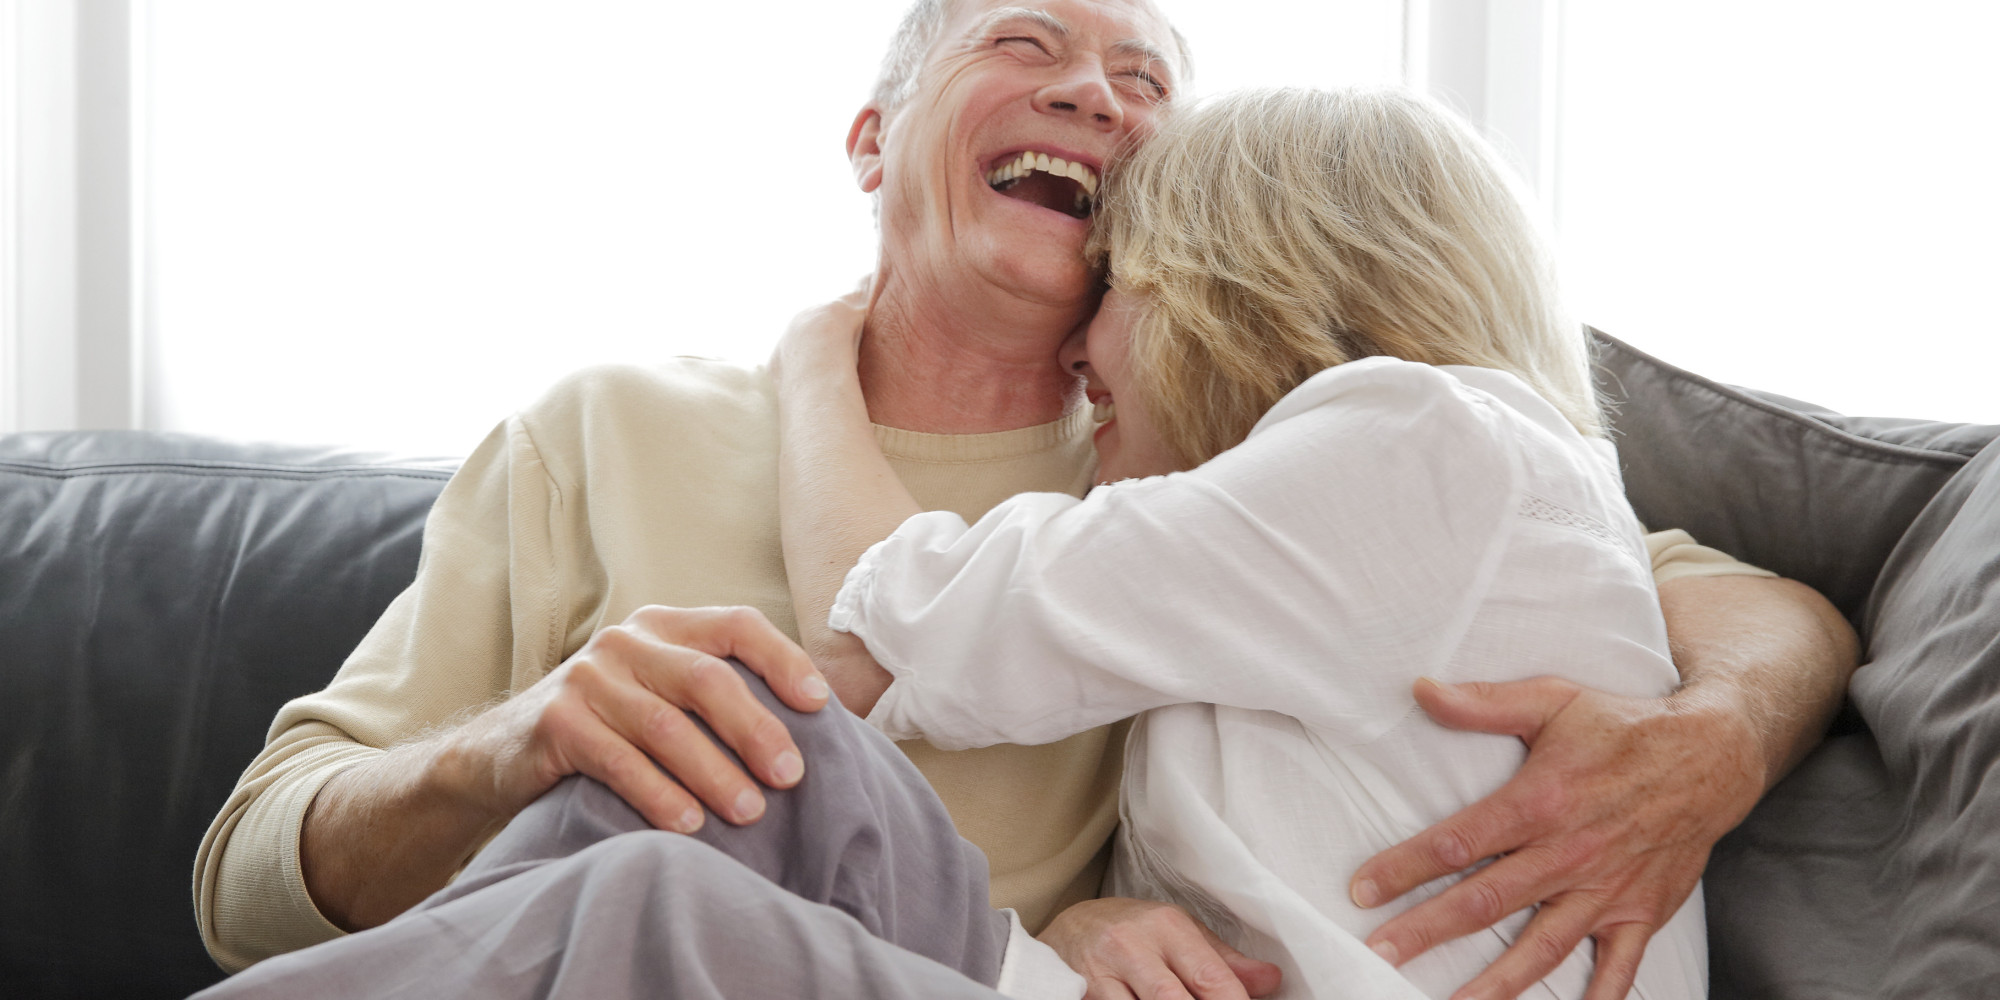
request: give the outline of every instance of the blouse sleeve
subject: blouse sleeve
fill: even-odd
[[[970,526],[949,512],[918,514],[867,553],[846,579],[831,616],[832,627],[858,635],[894,679],[869,718],[893,738],[925,737],[942,748],[1047,742],[1161,705],[1200,702],[1286,712],[1337,740],[1365,743],[1415,708],[1409,687],[1419,675],[1441,676],[1494,575],[1518,506],[1522,479],[1519,443],[1497,403],[1431,367],[1399,363],[1324,373],[1280,403],[1245,443],[1191,472],[1102,486],[1082,500],[1051,494],[1018,495]]]

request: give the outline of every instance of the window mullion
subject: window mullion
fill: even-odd
[[[1554,201],[1561,0],[1407,0],[1405,66],[1409,84],[1438,98],[1461,112],[1501,149],[1545,207]]]
[[[133,321],[133,238],[130,0],[70,0],[61,3],[5,0],[0,12],[10,75],[0,98],[7,105],[0,198],[8,238],[0,273],[0,431],[137,427],[136,363],[138,352]]]

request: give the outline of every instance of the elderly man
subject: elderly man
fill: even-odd
[[[437,501],[418,574],[325,690],[289,703],[205,839],[197,865],[197,913],[211,953],[228,969],[386,922],[446,885],[498,828],[570,773],[595,777],[662,830],[694,832],[708,809],[730,824],[755,823],[767,807],[757,783],[789,789],[812,764],[766,705],[720,658],[740,658],[792,709],[819,708],[829,689],[788,637],[797,634],[777,540],[774,395],[765,373],[685,361],[657,369],[598,370],[573,377],[488,437]],[[1058,344],[1094,308],[1096,280],[1079,256],[1099,167],[1127,141],[1141,140],[1188,73],[1178,36],[1147,0],[919,0],[896,37],[875,96],[856,118],[847,143],[859,188],[878,197],[882,248],[861,367],[871,414],[898,473],[924,503],[971,518],[1022,490],[1082,491],[1090,482],[1089,419],[1054,359]],[[1512,996],[1594,935],[1601,996],[1621,995],[1651,933],[1691,892],[1711,846],[1818,737],[1854,665],[1851,633],[1822,599],[1669,534],[1651,540],[1684,689],[1659,702],[1618,699],[1556,683],[1421,692],[1425,708],[1446,725],[1519,735],[1533,748],[1522,774],[1491,799],[1352,872],[1355,900],[1373,906],[1497,854],[1506,857],[1382,926],[1369,943],[1394,963],[1540,902],[1526,935],[1466,995]],[[1011,908],[1100,988],[1126,982],[1144,996],[1178,984],[1207,999],[1269,987],[1181,912],[1135,901],[1094,900],[1115,813],[1120,731],[1115,726],[1049,746],[950,753],[905,745],[962,832],[991,859],[993,903]]]

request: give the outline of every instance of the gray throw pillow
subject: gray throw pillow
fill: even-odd
[[[1719,846],[1707,874],[1714,997],[1831,998],[2000,997],[2000,444],[1990,445],[1946,485],[1910,527],[1888,559],[1861,618],[1867,651],[1849,693],[1868,731],[1836,738],[1821,747]]]
[[[1699,541],[1808,584],[1826,594],[1858,627],[1866,648],[1844,724],[1717,846],[1706,873],[1712,997],[1722,1000],[2000,995],[2000,650],[2000,443],[2000,427],[1844,416],[1797,400],[1714,383],[1594,331],[1600,388],[1613,405],[1613,425],[1631,500],[1649,527],[1688,529]]]
[[[1700,542],[1814,587],[1856,621],[1880,567],[1906,528],[1936,492],[1977,451],[2000,434],[2000,426],[1842,416],[1805,403],[1719,384],[1652,357],[1594,329],[1598,385],[1608,403],[1629,496],[1641,520],[1651,529],[1685,528]]]

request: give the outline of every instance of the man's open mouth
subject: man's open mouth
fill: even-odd
[[[1008,197],[1029,202],[1080,219],[1089,218],[1099,181],[1097,171],[1080,162],[1070,161],[1041,152],[1025,151],[990,168],[986,180],[994,190]]]

